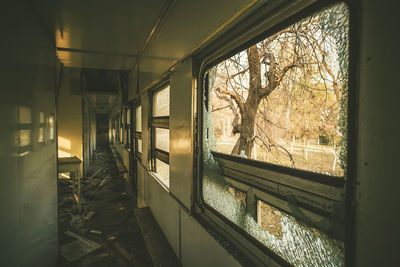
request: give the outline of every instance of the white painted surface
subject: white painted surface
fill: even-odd
[[[145,197],[150,209],[172,247],[177,256],[181,261],[183,265],[188,267],[219,266],[241,266],[198,222],[192,217],[186,214],[182,209],[179,204],[169,193],[151,174],[144,170],[146,187],[145,192]]]
[[[362,14],[360,70],[358,141],[358,184],[356,202],[356,266],[398,266],[398,252],[400,236],[400,216],[398,212],[400,200],[399,188],[400,184],[398,165],[398,150],[400,146],[400,124],[397,117],[400,113],[399,96],[398,65],[400,61],[399,43],[398,28],[398,18],[397,9],[391,4],[372,1],[363,1]]]
[[[155,179],[152,175],[145,170],[146,194],[146,201],[152,213],[157,221],[159,225],[173,249],[176,255],[179,256],[179,222],[178,205],[176,201],[172,199],[168,192]]]
[[[170,191],[185,205],[187,209],[191,209],[192,204],[193,186],[193,169],[194,165],[193,160],[193,117],[192,98],[193,94],[192,73],[192,60],[188,59],[181,68],[171,75],[170,90],[171,94],[170,99],[171,103],[170,108],[170,119],[169,123],[170,127]]]

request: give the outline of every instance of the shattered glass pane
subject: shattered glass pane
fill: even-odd
[[[277,209],[273,207],[262,201],[258,200],[257,203],[257,221],[263,230],[265,230],[279,238],[282,239],[282,227],[281,212]]]
[[[203,155],[202,182],[203,198],[207,204],[248,233],[291,265],[296,266],[344,266],[344,242],[334,238],[287,213],[278,210],[266,202],[259,200],[251,206],[239,201],[232,185],[225,179],[223,170],[210,151],[214,151],[337,176],[345,176],[347,141],[347,76],[348,54],[348,7],[342,3],[337,3],[273,35],[254,46],[252,57],[262,56],[258,62],[261,76],[258,81],[261,88],[272,86],[279,80],[280,84],[268,92],[264,91],[263,98],[256,101],[250,97],[250,76],[247,49],[208,70],[208,95],[204,95],[203,112]],[[295,45],[304,41],[303,37],[322,47],[316,54],[302,54],[311,48],[320,49],[311,45],[297,50],[296,65],[290,67],[290,54],[284,54],[293,51]],[[256,115],[252,121],[251,115],[252,110]],[[300,31],[295,36],[290,33],[293,31]],[[317,62],[324,64],[319,66]],[[315,72],[319,68],[323,70]]]
[[[246,195],[247,197],[246,193],[233,187],[229,187],[228,190],[237,200],[238,202],[242,202],[245,207],[246,205]]]
[[[154,117],[159,116],[169,116],[170,112],[170,86],[168,86],[156,92],[155,92],[153,96],[153,115]]]
[[[243,229],[267,247],[272,250],[292,265],[297,266],[344,266],[344,245],[343,241],[333,239],[323,232],[297,220],[292,216],[282,212],[277,213],[275,209],[263,205],[258,207],[260,210],[260,218],[257,220],[250,214],[246,212],[246,207],[242,201],[238,201],[229,190],[229,185],[225,180],[218,166],[218,163],[209,159],[210,166],[208,164],[203,177],[203,197],[206,202],[224,216]]]
[[[285,166],[341,177],[345,176],[347,152],[347,129],[348,47],[349,34],[348,27],[349,19],[347,5],[339,3],[317,13],[283,29],[279,32],[223,61],[208,71],[213,81],[210,85],[209,99],[216,144],[215,151]]]

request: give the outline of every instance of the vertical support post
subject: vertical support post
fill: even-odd
[[[78,198],[78,211],[80,215],[82,210],[81,199],[81,180],[80,169],[80,165],[81,164],[77,165],[77,171],[76,169],[77,174],[76,176],[77,182]]]

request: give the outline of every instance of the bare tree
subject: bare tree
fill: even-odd
[[[346,116],[347,102],[343,104],[347,91],[347,45],[348,41],[346,32],[348,26],[347,9],[340,5],[336,5],[286,28],[217,65],[215,82],[213,86],[217,97],[226,103],[224,107],[231,109],[235,117],[232,124],[233,134],[240,134],[232,151],[231,155],[238,155],[244,152],[245,156],[250,157],[256,140],[269,151],[274,148],[287,155],[294,166],[294,160],[290,152],[272,138],[269,129],[274,123],[268,116],[270,108],[268,102],[272,93],[276,91],[280,98],[286,98],[285,107],[285,123],[282,127],[291,134],[303,136],[325,134],[332,138],[336,135],[339,117]],[[300,101],[309,101],[300,113],[297,107],[297,113],[309,114],[314,120],[302,121],[302,117],[293,115],[293,105],[301,106]],[[292,127],[290,119],[296,120],[297,127]],[[307,97],[319,99],[313,102],[306,99]],[[341,125],[343,133],[346,125]],[[302,133],[295,132],[302,128]]]

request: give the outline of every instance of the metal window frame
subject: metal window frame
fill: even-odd
[[[156,148],[156,128],[169,129],[169,116],[153,116],[153,108],[154,98],[154,94],[165,89],[170,85],[169,79],[168,77],[161,81],[155,86],[150,90],[151,94],[150,100],[150,106],[151,114],[149,122],[150,132],[150,159],[151,157],[150,163],[151,171],[157,173],[156,163],[156,159],[157,159],[169,165],[169,152]]]
[[[125,125],[126,131],[126,143],[125,148],[129,151],[131,151],[132,135],[132,114],[133,114],[131,106],[133,105],[129,104],[126,108],[126,127]],[[129,124],[128,121],[128,113],[130,118]]]
[[[33,123],[25,123],[23,124],[18,124],[17,126],[16,133],[18,136],[18,141],[17,152],[19,156],[24,155],[30,152],[30,151],[33,147]],[[29,144],[24,146],[22,146],[21,147],[19,137],[20,139],[20,131],[23,130],[29,130],[30,132],[29,140]]]
[[[18,105],[17,112],[17,125],[15,133],[16,134],[16,138],[18,138],[18,141],[16,145],[16,152],[18,156],[23,156],[29,153],[33,148],[33,137],[34,125],[32,111],[32,107],[29,105]],[[30,123],[20,123],[20,119],[19,121],[20,115],[20,107],[22,107],[29,108],[30,112]],[[21,134],[20,131],[23,130],[28,130],[30,131],[29,138],[29,144],[21,147],[21,143],[20,138]]]
[[[138,140],[141,140],[142,142],[142,132],[140,132],[136,131],[136,113],[137,108],[142,106],[140,100],[132,104],[132,111],[131,118],[132,130],[133,144],[133,148],[134,154],[136,158],[140,163],[142,158],[142,154],[143,153],[139,152],[138,145]],[[132,123],[133,117],[135,122],[135,123]]]
[[[40,146],[41,145],[45,144],[47,140],[47,136],[46,132],[47,128],[47,121],[48,115],[47,113],[43,111],[39,111],[38,130],[37,142]],[[39,141],[40,131],[40,129],[43,129],[43,140],[41,141]],[[42,123],[40,123],[40,113],[43,113],[44,115],[44,122]],[[48,135],[50,141],[50,134],[49,136]]]
[[[237,164],[240,168],[231,168],[231,172],[228,178],[249,186],[253,201],[261,200],[272,206],[280,202],[270,203],[260,192],[265,193],[266,191],[282,203],[282,195],[277,195],[269,188],[268,179],[264,176],[255,175],[252,182],[248,178],[249,172],[241,173],[243,164],[248,164],[254,169],[260,168],[276,175],[284,175],[297,179],[296,183],[305,182],[309,184],[321,185],[330,192],[333,199],[343,201],[344,207],[345,225],[342,225],[345,245],[345,264],[350,267],[354,261],[354,207],[353,203],[356,172],[356,125],[357,120],[356,111],[358,81],[357,76],[359,59],[357,53],[353,47],[359,43],[359,35],[356,29],[360,22],[359,15],[357,8],[361,2],[344,0],[306,1],[304,5],[297,6],[295,4],[278,8],[282,17],[275,25],[264,21],[267,16],[258,10],[252,18],[246,18],[249,22],[242,27],[240,26],[238,32],[234,30],[226,34],[199,53],[197,57],[198,72],[197,107],[197,116],[196,151],[195,156],[196,164],[195,184],[196,186],[194,207],[198,216],[203,219],[217,231],[233,243],[247,255],[255,256],[254,261],[259,265],[263,265],[261,258],[263,253],[276,263],[282,265],[289,265],[285,260],[269,249],[206,203],[203,198],[202,185],[203,169],[202,164],[203,152],[202,148],[203,124],[203,113],[204,93],[207,87],[204,82],[206,71],[211,67],[282,29],[332,4],[342,2],[346,4],[349,10],[349,60],[348,73],[349,77],[348,84],[348,118],[347,125],[348,135],[347,170],[346,177],[340,181],[333,176],[321,175],[310,172],[288,168],[281,166],[244,159],[213,152],[216,159],[228,163]],[[306,206],[307,211],[311,210],[316,214],[321,213],[325,216],[323,207],[316,210]],[[258,179],[261,183],[254,184],[254,179]],[[279,188],[278,181],[273,181],[277,186],[272,188]],[[260,253],[252,251],[252,248],[257,248]],[[298,190],[292,183],[291,188]],[[237,244],[243,240],[246,244]],[[250,28],[250,33],[243,32]],[[230,168],[222,164],[226,170]],[[283,183],[280,187],[289,185]],[[319,192],[319,197],[325,197]],[[315,190],[308,195],[315,194]],[[228,227],[234,231],[224,229]]]

